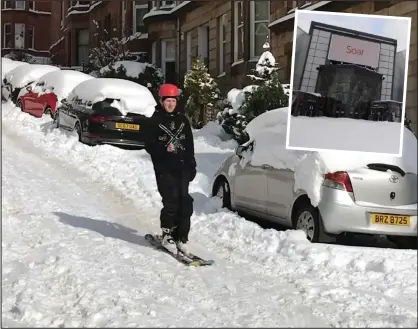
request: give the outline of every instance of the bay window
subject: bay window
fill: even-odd
[[[166,84],[167,83],[176,83],[177,78],[176,71],[176,38],[170,39],[161,39],[161,67],[164,74]]]
[[[250,37],[251,35],[250,44],[250,59],[256,59],[264,52],[263,47],[264,43],[269,40],[269,27],[268,29],[270,14],[270,1],[250,1]]]
[[[234,63],[244,59],[244,1],[235,1],[234,4]]]
[[[34,26],[28,26],[27,47],[27,48],[35,49],[34,44]]]
[[[25,24],[19,23],[15,23],[15,34],[14,47],[20,49],[24,49],[25,47]]]
[[[144,25],[143,18],[146,13],[148,13],[148,4],[144,4],[144,2],[142,1],[134,1],[133,20],[133,33],[140,32],[144,32]]]
[[[21,10],[25,10],[25,1],[23,0],[15,0],[15,9]]]
[[[218,74],[222,74],[222,73],[226,72],[226,33],[228,21],[228,14],[224,14],[218,18],[218,66],[219,64],[218,70]]]
[[[7,23],[3,25],[3,47],[6,48],[13,48],[13,44],[12,29],[12,25],[11,23]]]

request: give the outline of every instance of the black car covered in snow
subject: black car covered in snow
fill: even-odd
[[[81,83],[71,92],[69,96],[57,109],[55,120],[57,127],[76,131],[81,142],[90,145],[107,144],[117,146],[123,146],[142,149],[145,145],[145,129],[149,117],[153,114],[156,103],[151,93],[146,87],[127,80],[104,78],[98,78],[85,81]]]

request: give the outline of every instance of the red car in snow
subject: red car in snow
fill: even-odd
[[[63,99],[67,97],[70,92],[80,83],[86,80],[93,79],[93,77],[84,73],[72,70],[61,70],[47,73],[40,78],[36,83],[34,82],[23,88],[19,94],[17,101],[17,104],[23,112],[29,113],[36,117],[42,117],[44,113],[49,115],[54,119],[57,108]]]
[[[54,119],[58,99],[57,95],[53,92],[44,92],[47,90],[42,89],[42,85],[37,82],[34,88],[32,83],[24,88],[26,88],[26,93],[19,97],[17,102],[17,106],[20,107],[23,112],[29,113],[36,117],[42,117],[44,113],[49,115]]]

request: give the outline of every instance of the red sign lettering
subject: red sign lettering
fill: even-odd
[[[362,56],[364,52],[364,50],[362,49],[358,49],[354,48],[351,46],[347,46],[346,54],[347,53],[355,55],[359,55]]]

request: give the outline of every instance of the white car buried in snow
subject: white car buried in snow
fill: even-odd
[[[403,147],[403,157],[385,156],[375,154],[337,151],[319,152],[310,152],[286,150],[286,125],[289,108],[283,108],[267,112],[250,122],[246,129],[251,139],[237,148],[236,153],[225,161],[215,175],[212,187],[212,195],[220,197],[225,207],[282,224],[288,227],[304,230],[311,242],[331,242],[340,233],[357,233],[377,235],[386,235],[394,242],[400,245],[407,245],[411,242],[416,244],[417,230],[417,138],[405,127]]]
[[[37,80],[43,75],[50,72],[60,70],[58,67],[53,66],[49,65],[35,64],[28,65],[21,65],[8,72],[4,77],[11,86],[11,98],[12,102],[16,103],[19,94],[21,89],[33,84]]]
[[[69,95],[66,102],[62,102],[62,106],[58,108],[55,117],[57,127],[76,131],[81,142],[91,145],[106,144],[142,148],[145,144],[144,128],[148,119],[154,112],[156,104],[154,97],[146,87],[127,80],[108,78],[98,78],[85,81],[76,86]]]

